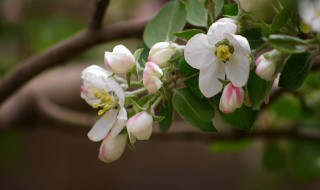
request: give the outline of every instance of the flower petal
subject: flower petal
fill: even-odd
[[[231,34],[235,34],[237,30],[237,25],[231,22],[217,22],[213,24],[212,24],[209,29],[208,31],[207,38],[209,42],[212,46],[215,46],[216,43],[222,40],[223,40],[224,36],[222,36],[226,33]]]
[[[123,90],[120,85],[116,82],[114,78],[110,77],[108,77],[106,81],[106,84],[108,88],[108,91],[113,91],[116,95],[118,97],[120,106],[123,106],[125,101],[125,96]]]
[[[121,107],[117,117],[117,121],[116,119],[114,126],[111,130],[111,132],[110,132],[112,137],[114,137],[118,135],[122,130],[125,126],[127,121],[127,113],[125,108],[123,107]]]
[[[250,69],[250,63],[248,57],[246,56],[235,53],[234,53],[229,61],[227,61],[226,66],[226,72],[227,78],[231,81],[233,85],[237,87],[241,87],[245,85],[247,83],[249,75]]]
[[[99,141],[105,138],[108,133],[114,124],[118,111],[119,110],[112,109],[107,112],[97,121],[88,134],[89,139],[95,142]]]
[[[113,53],[123,53],[129,55],[133,57],[133,56],[129,49],[124,46],[124,45],[121,44],[116,46],[113,48]]]
[[[314,2],[310,0],[300,0],[298,1],[299,9],[299,13],[303,21],[308,24],[311,25],[312,21],[316,15],[316,4],[314,4]]]
[[[185,58],[188,64],[197,69],[200,69],[201,66],[209,64],[214,58],[215,47],[210,45],[208,42],[207,37],[205,34],[197,34],[188,41],[185,48],[184,52]]]
[[[115,137],[113,137],[109,135],[104,139],[100,147],[99,152],[99,156],[98,156],[100,160],[107,163],[117,160],[123,153],[125,149],[127,140],[127,136],[126,134],[122,134]]]
[[[224,64],[219,62],[216,59],[210,63],[212,64],[205,65],[200,69],[199,80],[199,86],[201,91],[204,96],[208,98],[213,96],[217,94],[221,91],[222,87],[222,83],[218,80],[218,78],[223,79],[225,79],[225,73]]]
[[[249,54],[251,53],[250,46],[248,40],[244,37],[240,35],[227,34],[227,32],[224,36],[234,47],[234,51],[237,53],[243,54],[244,55]]]
[[[312,27],[311,25],[313,31],[318,32],[320,32],[320,17],[318,17],[314,19],[312,23]]]

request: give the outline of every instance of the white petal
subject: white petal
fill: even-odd
[[[248,40],[244,37],[240,35],[226,34],[224,36],[234,47],[234,51],[237,53],[239,53],[244,55],[249,54],[251,53],[250,46]]]
[[[241,87],[245,85],[247,83],[249,75],[250,69],[250,65],[249,60],[247,56],[239,55],[241,54],[234,53],[229,61],[227,61],[226,66],[226,72],[227,78],[231,81],[233,85],[237,87]]]
[[[128,50],[125,46],[121,45],[118,45],[114,47],[113,52],[116,53],[122,53],[133,56],[129,49]]]
[[[109,77],[108,78],[106,82],[106,86],[107,85],[109,89],[108,91],[113,91],[116,95],[118,97],[120,106],[123,106],[125,101],[125,96],[123,91],[119,84],[113,79],[115,78]]]
[[[185,48],[184,52],[185,58],[188,64],[197,69],[200,69],[201,66],[209,64],[214,58],[215,47],[209,44],[207,38],[208,37],[204,34],[197,34],[188,41]]]
[[[117,110],[112,109],[107,112],[97,121],[88,134],[89,139],[96,142],[101,140],[104,139],[112,127],[115,121],[117,114],[118,110]],[[107,116],[107,119],[104,117]]]
[[[218,42],[222,40],[223,40],[224,36],[222,36],[226,33],[233,34],[235,34],[237,30],[237,25],[233,23],[229,22],[217,22],[213,24],[212,24],[209,29],[208,31],[207,38],[210,44],[213,46]]]
[[[113,137],[109,135],[104,139],[100,147],[99,152],[99,156],[98,156],[100,160],[107,163],[117,160],[123,153],[125,149],[127,140],[127,136],[126,134],[122,134],[115,137]]]
[[[225,79],[225,73],[224,64],[217,61],[214,61],[210,63],[212,64],[205,65],[200,69],[199,82],[199,86],[201,91],[204,96],[208,98],[213,96],[217,94],[221,91],[222,87],[222,83],[218,80],[218,78],[223,79]]]
[[[111,130],[111,136],[114,137],[118,135],[122,130],[125,126],[127,121],[127,113],[125,108],[123,107],[121,107],[114,125],[112,129]]]
[[[133,133],[138,140],[149,140],[150,136],[151,138],[152,130],[152,126],[149,127],[145,129],[140,131],[141,132]]]
[[[318,17],[317,18],[313,20],[312,25],[313,26],[311,26],[313,31],[318,32],[320,32],[320,16]]]
[[[312,21],[316,15],[316,8],[320,8],[315,5],[311,0],[299,0],[298,2],[299,8],[298,6],[299,13],[301,17],[304,22],[310,25],[312,24]]]

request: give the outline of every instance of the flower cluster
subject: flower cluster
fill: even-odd
[[[128,140],[133,144],[138,140],[148,140],[152,133],[152,125],[154,121],[154,110],[158,104],[162,101],[163,97],[159,91],[163,84],[162,80],[163,76],[163,69],[172,67],[171,61],[176,55],[181,55],[180,46],[173,43],[165,42],[161,42],[154,45],[149,54],[148,61],[145,65],[143,72],[142,80],[132,81],[138,88],[130,87],[126,80],[116,74],[130,74],[134,73],[138,76],[138,66],[139,50],[133,55],[124,45],[117,45],[112,52],[105,52],[104,60],[106,69],[96,65],[90,66],[83,70],[82,74],[83,84],[81,87],[81,96],[89,105],[98,110],[98,115],[100,118],[94,125],[88,134],[89,139],[95,142],[102,141],[99,153],[99,159],[105,162],[111,162],[118,159],[124,151]],[[156,97],[149,100],[145,103],[141,105],[137,104],[134,99],[137,95],[145,94],[146,91]],[[134,109],[132,104],[126,105],[126,100],[131,99],[139,109]],[[129,115],[133,116],[128,119]]]

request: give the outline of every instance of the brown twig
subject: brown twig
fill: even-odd
[[[91,15],[91,17],[88,24],[88,29],[94,31],[99,30],[102,26],[103,17],[110,2],[109,0],[94,0],[93,3],[93,11]]]
[[[88,32],[85,30],[78,33],[71,37],[36,55],[32,56],[24,61],[20,64],[15,67],[12,71],[2,78],[0,82],[0,104],[3,102],[18,89],[24,84],[38,74],[47,69],[56,66],[61,65],[75,56],[80,54],[95,45],[103,43],[108,41],[132,37],[141,37],[144,27],[147,21],[145,20],[131,20],[117,23],[101,29],[95,32]]]

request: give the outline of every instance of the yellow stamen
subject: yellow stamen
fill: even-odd
[[[94,97],[98,98],[100,95],[100,94],[96,89],[94,92]]]
[[[92,107],[94,108],[98,108],[100,106],[96,103],[93,103]]]
[[[229,46],[227,45],[221,44],[223,45],[219,45],[217,48],[216,55],[219,61],[225,62],[226,61],[230,59],[232,55],[229,50]]]
[[[99,110],[98,115],[99,116],[103,115],[105,111],[106,110]]]

